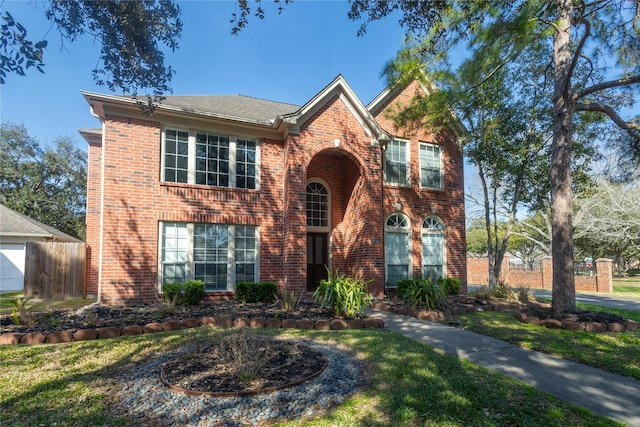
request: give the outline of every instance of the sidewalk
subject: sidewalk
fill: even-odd
[[[590,410],[595,413],[626,423],[630,426],[640,427],[640,381],[621,376],[545,354],[529,350],[489,337],[448,326],[381,311],[370,310],[369,313],[385,321],[385,328],[424,343],[441,349],[450,354],[519,380],[540,390],[550,393],[558,398]]]

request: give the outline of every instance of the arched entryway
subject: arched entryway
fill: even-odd
[[[349,227],[342,223],[350,221],[350,214],[356,204],[353,198],[354,191],[361,179],[360,168],[353,159],[340,149],[332,149],[322,151],[314,156],[307,169],[306,192],[307,267],[307,291],[312,292],[316,289],[320,281],[328,277],[327,269],[336,270],[343,272],[347,271],[350,265],[349,260],[351,239]]]

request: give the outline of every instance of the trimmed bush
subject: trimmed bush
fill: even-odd
[[[183,288],[183,292],[184,304],[189,305],[198,305],[204,298],[206,293],[204,281],[203,283],[201,280],[191,280],[184,283]]]
[[[181,298],[182,290],[182,285],[174,282],[175,283],[167,283],[162,285],[162,291],[164,295],[165,302],[176,303]]]
[[[235,297],[236,301],[244,303],[271,302],[274,300],[277,289],[277,284],[270,282],[239,282],[235,284]]]

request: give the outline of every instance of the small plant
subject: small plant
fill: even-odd
[[[535,301],[535,298],[530,288],[526,286],[521,286],[517,288],[516,287],[515,292],[518,301],[525,303],[523,302]]]
[[[169,302],[178,303],[182,296],[183,288],[181,284],[174,282],[172,283],[167,283],[162,285],[162,290],[164,297],[164,302]]]
[[[165,292],[163,300],[159,300],[155,305],[156,311],[154,318],[159,319],[168,315],[172,315],[176,313],[178,303],[179,293],[173,293],[173,297],[169,299],[169,294]]]
[[[334,310],[336,316],[344,316],[348,318],[353,318],[357,316],[362,316],[367,305],[370,304],[371,297],[368,291],[368,284],[371,281],[366,281],[359,277],[348,277],[343,274],[333,273],[327,268],[328,275],[328,279],[321,281],[313,296],[316,302],[321,301],[321,307],[328,306]]]
[[[211,348],[214,355],[220,359],[230,363],[235,376],[244,382],[250,382],[257,378],[260,371],[275,355],[273,338],[240,330],[226,334],[221,337],[220,345],[213,345]]]
[[[413,280],[407,283],[406,289],[403,293],[403,299],[415,307],[425,307],[426,309],[430,309],[438,307],[446,301],[446,297],[444,289],[444,283],[442,279],[433,279],[429,277],[419,280]]]
[[[275,293],[274,296],[275,298],[280,304],[283,312],[288,312],[297,310],[298,305],[302,297],[302,293],[296,295],[294,290],[289,291],[285,288],[282,293],[282,297],[280,299]]]
[[[277,291],[277,286],[275,283],[267,282],[239,282],[235,284],[235,297],[236,301],[244,303],[271,302],[274,300],[274,296]]]
[[[461,290],[461,282],[459,279],[455,278],[444,278],[446,279],[442,279],[444,284],[444,291],[446,295],[456,295],[460,294]]]
[[[201,280],[192,280],[185,282],[182,288],[183,290],[183,300],[184,304],[191,305],[198,305],[204,298],[206,294],[205,285]]]
[[[14,306],[12,309],[12,317],[16,325],[20,325],[29,324],[33,322],[35,318],[32,312],[34,305],[28,306],[30,298],[25,298],[22,296],[11,302]]]

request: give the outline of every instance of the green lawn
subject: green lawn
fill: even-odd
[[[516,381],[454,357],[390,331],[378,330],[316,331],[268,330],[264,333],[338,343],[348,349],[365,364],[369,377],[365,388],[338,407],[312,420],[296,420],[279,425],[286,426],[493,426],[499,425],[540,426],[615,426],[620,424],[571,405]],[[0,418],[3,426],[31,426],[46,425],[69,426],[107,426],[138,425],[134,420],[113,414],[111,402],[118,397],[119,383],[110,380],[116,372],[130,364],[199,340],[209,339],[221,331],[216,328],[198,328],[132,337],[57,345],[13,346],[0,346]]]
[[[517,345],[553,355],[640,380],[640,331],[617,333],[596,333],[581,331],[570,331],[558,329],[552,329],[518,322],[513,316],[514,311],[504,311],[500,312],[479,312],[457,316],[461,328],[509,342]],[[640,322],[640,312],[602,307],[578,303],[578,308],[614,313],[633,320]]]

